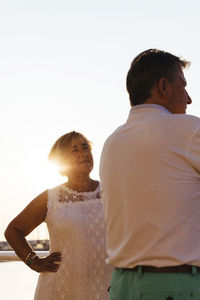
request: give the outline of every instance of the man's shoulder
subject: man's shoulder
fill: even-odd
[[[183,123],[187,125],[188,126],[194,127],[195,128],[200,126],[200,118],[192,115],[182,114],[170,114],[170,121],[177,123],[177,126],[180,122],[180,124],[184,124]]]
[[[146,120],[142,125],[145,131],[145,129],[150,130],[155,133],[157,132],[158,134],[164,132],[166,137],[166,135],[173,137],[177,136],[182,137],[184,136],[189,138],[191,136],[197,131],[200,129],[200,118],[197,117],[192,115],[180,114],[161,114],[154,117],[153,116]]]
[[[182,114],[150,114],[143,119],[138,121],[138,120],[134,121],[130,123],[128,122],[120,126],[111,133],[106,140],[104,144],[104,149],[112,145],[116,146],[120,143],[123,138],[123,141],[126,135],[128,140],[134,132],[136,128],[142,127],[142,131],[145,132],[148,127],[148,133],[152,128],[152,132],[165,132],[165,134],[173,134],[181,133],[189,135],[192,135],[196,130],[200,129],[200,118],[192,115]]]
[[[104,143],[102,151],[102,155],[106,154],[105,153],[114,151],[119,148],[120,143],[121,144],[123,137],[124,139],[124,134],[126,130],[126,123],[125,123],[114,130],[106,139]]]
[[[150,114],[145,116],[142,121],[144,121],[141,123],[145,126],[149,126],[159,124],[161,127],[164,126],[170,127],[170,123],[171,125],[172,126],[181,126],[184,124],[195,128],[200,126],[200,118],[193,115],[181,114],[170,114],[172,113],[164,114],[160,113],[158,114]]]
[[[117,136],[118,138],[118,136],[125,125],[126,124],[122,125],[117,128],[109,135],[105,141],[104,145],[107,144],[109,144],[113,139],[114,141]]]
[[[170,114],[170,115],[180,119],[188,120],[196,122],[200,122],[200,118],[196,116],[188,114]]]

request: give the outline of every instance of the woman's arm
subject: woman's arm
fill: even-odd
[[[7,228],[5,232],[5,236],[8,242],[15,251],[18,256],[26,263],[30,261],[25,258],[31,258],[34,254],[30,254],[33,250],[31,246],[27,241],[25,237],[44,221],[46,216],[47,210],[47,203],[48,197],[47,190],[34,199],[24,210],[11,221]],[[57,253],[53,253],[45,258],[40,259],[37,257],[31,262],[29,266],[34,270],[38,272],[50,271],[54,272],[58,270],[59,265],[54,263],[61,260],[61,256],[59,252],[55,252]]]

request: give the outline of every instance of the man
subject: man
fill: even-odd
[[[200,118],[184,114],[191,99],[186,90],[186,80],[182,70],[190,64],[169,53],[155,49],[150,49],[138,55],[133,61],[127,76],[127,88],[132,107],[127,122],[116,130],[105,142],[101,158],[100,169],[103,203],[106,221],[106,235],[107,241],[108,263],[115,266],[111,282],[110,293],[110,300],[133,300],[137,299],[160,300],[164,299],[173,300],[200,299],[200,137]]]

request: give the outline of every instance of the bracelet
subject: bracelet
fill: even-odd
[[[34,253],[35,255],[35,252],[34,251],[30,251],[26,257],[24,261],[27,265],[27,262]]]
[[[33,260],[37,257],[38,257],[36,253],[35,255],[28,260],[26,264],[30,267],[31,264]]]

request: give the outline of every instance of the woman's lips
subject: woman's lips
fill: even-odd
[[[92,163],[88,160],[84,160],[79,163],[79,164],[86,163],[90,163],[88,164]]]

